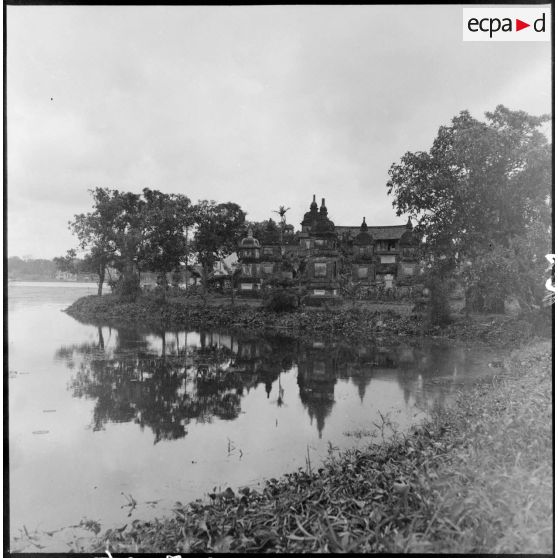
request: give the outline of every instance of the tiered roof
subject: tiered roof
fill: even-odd
[[[393,225],[391,226],[368,226],[368,233],[371,234],[374,240],[396,240],[400,239],[407,229],[407,225]],[[335,232],[340,235],[347,233],[353,238],[359,234],[361,230],[361,226],[335,226]]]

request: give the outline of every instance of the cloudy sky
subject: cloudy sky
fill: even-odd
[[[314,194],[326,198],[330,216],[339,225],[359,224],[364,214],[369,224],[396,224],[405,220],[396,217],[386,192],[387,171],[408,150],[429,149],[439,126],[466,108],[478,119],[498,104],[540,115],[551,111],[551,48],[549,42],[462,42],[461,6],[388,6],[139,7],[135,6],[7,6],[8,181],[8,256],[54,257],[75,245],[66,223],[76,213],[90,209],[88,189],[99,186],[138,191],[147,186],[167,192],[182,192],[194,200],[237,201],[254,221],[269,218],[280,204],[291,207],[287,219],[297,227]]]

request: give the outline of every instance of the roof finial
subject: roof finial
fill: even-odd
[[[411,218],[409,215],[408,220],[406,226],[408,229],[412,229],[413,227],[411,220]]]
[[[361,228],[360,226],[362,232],[366,232],[368,229],[365,219],[365,217],[363,217],[363,222],[362,220]]]
[[[322,198],[321,207],[325,207],[325,198]]]
[[[252,228],[250,225],[248,228],[247,236],[250,238],[254,237],[253,236],[253,233]]]

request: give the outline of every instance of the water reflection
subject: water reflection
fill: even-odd
[[[188,426],[191,422],[206,423],[216,420],[233,421],[242,413],[242,398],[259,385],[263,383],[268,400],[276,384],[274,403],[279,407],[284,404],[284,389],[281,384],[281,373],[291,371],[296,374],[300,400],[320,438],[327,419],[335,404],[335,391],[338,380],[355,384],[361,403],[373,379],[395,382],[401,387],[405,404],[413,397],[418,408],[426,410],[435,405],[443,405],[456,380],[472,368],[470,352],[465,349],[417,342],[375,342],[359,346],[328,342],[318,339],[308,342],[281,336],[243,336],[214,332],[167,332],[145,334],[133,329],[115,329],[98,327],[96,338],[86,343],[63,346],[56,352],[56,359],[63,361],[74,373],[68,387],[74,396],[95,401],[91,428],[99,431],[110,422],[134,422],[142,429],[148,428],[154,433],[154,443],[182,438],[188,434]]]
[[[469,351],[449,342],[393,337],[358,346],[316,338],[306,340],[222,332],[158,331],[143,333],[133,328],[115,329],[82,324],[62,312],[79,294],[61,284],[53,286],[10,287],[9,329],[10,493],[10,515],[12,535],[22,528],[56,529],[85,517],[101,521],[104,528],[129,524],[122,494],[131,494],[138,503],[132,518],[148,519],[171,512],[176,500],[190,501],[218,487],[255,486],[264,478],[276,477],[304,465],[307,459],[316,464],[326,457],[331,444],[342,449],[370,443],[381,414],[398,423],[401,431],[424,416],[415,407],[425,410],[450,399],[466,378],[495,372],[487,363],[502,357],[484,349]],[[158,500],[157,508],[148,503]]]

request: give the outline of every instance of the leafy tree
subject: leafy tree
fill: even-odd
[[[187,230],[194,222],[192,206],[189,199],[183,195],[167,194],[147,188],[140,194],[102,188],[97,188],[91,191],[93,198],[93,210],[88,213],[76,215],[69,226],[78,239],[80,248],[86,252],[84,263],[88,269],[97,273],[99,280],[98,294],[101,295],[107,265],[113,265],[121,274],[116,290],[123,296],[134,298],[139,293],[140,271],[156,271],[164,277],[163,285],[166,289],[166,273],[175,270],[187,256]]]
[[[178,270],[181,263],[186,263],[188,254],[188,229],[194,225],[194,209],[186,196],[173,194],[165,194],[156,190],[144,189],[143,194],[146,204],[144,212],[145,243],[142,249],[142,264],[143,268],[159,273],[159,282],[165,292],[168,285],[167,278],[167,273]]]
[[[121,209],[119,205],[120,195],[119,191],[99,188],[90,191],[93,198],[93,211],[75,215],[73,221],[69,221],[69,227],[73,234],[77,237],[80,249],[86,251],[92,267],[98,275],[98,295],[101,296],[107,266],[114,261],[117,249],[115,236],[114,223]]]
[[[465,110],[453,119],[450,126],[441,126],[429,152],[406,153],[398,164],[393,164],[389,172],[388,192],[395,196],[393,203],[398,215],[409,214],[417,221],[416,232],[425,238],[424,255],[430,265],[431,273],[441,277],[460,276],[465,283],[467,296],[482,300],[480,306],[485,309],[502,307],[504,296],[516,296],[525,307],[540,302],[546,254],[550,248],[551,147],[539,127],[549,120],[549,116],[535,117],[521,111],[512,111],[499,104],[493,112],[486,112],[486,122],[477,121]]]
[[[202,281],[204,300],[207,292],[207,282],[209,273],[213,270],[215,264],[236,250],[245,219],[245,212],[235,203],[230,202],[217,204],[213,201],[202,200],[195,207],[195,219],[196,229],[192,245],[192,250],[202,269]]]
[[[114,202],[118,210],[110,224],[116,252],[113,262],[115,267],[121,274],[116,286],[116,291],[121,297],[133,300],[140,294],[140,274],[149,258],[149,248],[147,244],[148,228],[147,205],[146,201],[142,199],[141,194],[114,191]]]
[[[250,228],[253,235],[258,241],[263,242],[266,236],[270,232],[279,231],[279,228],[276,222],[271,219],[267,220],[261,221],[245,221],[244,225],[242,229],[242,236],[246,236]]]
[[[73,248],[67,251],[66,256],[52,258],[57,270],[64,272],[76,273],[76,252]]]

